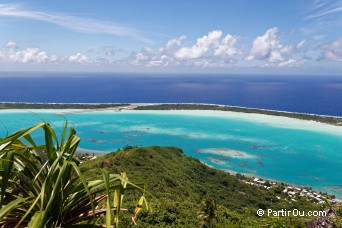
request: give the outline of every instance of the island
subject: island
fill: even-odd
[[[0,110],[3,109],[81,109],[90,111],[116,110],[118,111],[125,110],[204,110],[225,111],[247,113],[262,114],[266,115],[286,117],[298,119],[303,120],[314,121],[328,124],[338,126],[342,126],[342,117],[321,115],[305,113],[290,112],[273,110],[253,108],[234,106],[214,104],[181,103],[163,103],[159,104],[147,103],[131,103],[133,104],[125,103],[36,103],[14,102],[0,102]]]

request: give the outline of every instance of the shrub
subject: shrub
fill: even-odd
[[[21,226],[30,227],[56,227],[72,225],[85,220],[94,225],[98,216],[103,216],[107,228],[113,224],[118,228],[120,212],[128,210],[122,207],[123,198],[126,190],[137,190],[142,194],[131,217],[132,224],[143,205],[147,205],[144,195],[144,185],[139,185],[129,182],[125,173],[117,174],[112,174],[104,170],[89,170],[82,174],[79,168],[80,161],[74,157],[75,152],[80,141],[72,127],[67,135],[67,123],[66,121],[60,140],[58,140],[55,132],[48,123],[41,123],[29,128],[17,132],[0,140],[0,227],[7,227]],[[30,134],[39,129],[43,129],[45,142],[43,145],[37,145]]]

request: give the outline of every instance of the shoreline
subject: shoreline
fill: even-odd
[[[74,110],[81,109],[100,109],[102,108],[97,106],[105,106],[109,108],[119,107],[124,106],[130,107],[130,106],[140,107],[147,107],[154,108],[154,106],[167,105],[176,105],[185,106],[189,105],[202,106],[208,106],[228,108],[244,109],[252,111],[262,111],[278,113],[291,114],[295,114],[312,116],[327,117],[338,118],[342,120],[342,116],[338,116],[318,114],[299,112],[284,111],[280,110],[248,107],[241,106],[227,105],[211,103],[112,103],[100,102],[102,103],[94,102],[85,102],[87,103],[79,102],[74,103],[52,102],[0,102],[0,110],[17,109],[76,109]],[[61,108],[57,106],[77,106],[73,108]],[[207,109],[195,109],[198,110],[209,110]],[[145,109],[148,110],[157,110],[155,109]],[[188,109],[178,109],[181,110],[190,110]],[[20,106],[26,106],[30,107],[28,108]],[[158,109],[161,110],[168,110],[166,109]],[[37,107],[41,105],[43,107]],[[5,105],[9,105],[8,107]]]
[[[287,188],[307,190],[318,195],[324,195],[329,196],[329,202],[342,202],[342,196],[330,193],[323,189],[319,190],[311,187],[312,186],[304,186],[280,180],[269,178],[263,176],[247,173],[241,173],[233,170],[227,169],[219,169],[210,165],[205,162],[200,160],[200,162],[206,166],[219,171],[222,171],[229,175],[234,176],[239,180],[247,184],[255,185],[255,187],[265,188],[264,184],[267,181],[274,184],[272,184],[273,186],[277,185],[283,185]],[[77,152],[76,157],[80,159],[82,162],[95,159],[99,157],[103,156],[109,153],[115,153],[119,151],[119,150],[109,152],[103,151],[94,150],[82,148],[79,148]],[[263,181],[264,183],[259,184],[255,180]],[[302,197],[304,196],[299,196]]]
[[[222,105],[194,104],[187,103],[175,104],[138,103],[130,104],[107,104],[107,107],[103,107],[101,103],[99,107],[93,104],[82,104],[78,106],[78,104],[73,104],[73,107],[67,108],[62,108],[59,106],[54,106],[53,110],[50,103],[46,108],[38,107],[37,104],[31,104],[35,107],[32,108],[29,103],[19,104],[19,106],[24,105],[26,108],[3,108],[0,101],[0,113],[17,112],[40,113],[45,113],[59,115],[67,115],[89,113],[100,113],[105,114],[116,113],[118,114],[127,112],[133,114],[146,113],[155,114],[186,115],[234,119],[260,124],[281,128],[287,128],[291,129],[315,131],[340,136],[342,136],[342,117],[323,116],[319,115],[288,112],[260,109],[247,108],[241,107]],[[85,105],[90,105],[89,108],[84,108]],[[38,104],[42,106],[47,104]]]
[[[338,116],[322,115],[317,114],[283,111],[267,109],[255,108],[236,106],[217,104],[195,103],[48,103],[14,102],[0,102],[0,110],[23,110],[50,109],[71,110],[72,113],[92,111],[100,111],[113,110],[117,111],[126,110],[195,110],[229,111],[239,113],[249,113],[262,114],[272,116],[278,116],[287,117],[295,119],[306,120],[318,122],[336,126],[342,126],[342,117]],[[59,114],[67,114],[70,112],[63,112]]]
[[[278,113],[291,114],[296,114],[312,116],[328,117],[339,118],[342,120],[342,116],[338,116],[318,114],[299,112],[284,111],[280,110],[270,109],[257,108],[241,106],[228,105],[211,103],[112,103],[100,102],[102,103],[94,102],[85,102],[87,103],[79,102],[74,103],[52,102],[0,102],[0,110],[7,109],[68,109],[70,108],[61,108],[57,106],[77,106],[74,108],[69,109],[99,109],[101,108],[97,106],[105,106],[109,108],[124,106],[134,106],[145,107],[152,106],[169,105],[178,105],[185,106],[189,105],[202,106],[207,106],[220,107],[231,108],[244,109],[254,111],[266,111]],[[20,106],[30,106],[28,108]],[[41,105],[43,107],[37,107]],[[200,108],[195,110],[201,110]],[[181,109],[184,110],[189,110],[187,109]],[[9,105],[8,107],[5,105]]]
[[[241,106],[228,105],[211,103],[166,103],[125,103],[91,102],[77,102],[73,103],[53,102],[0,102],[0,110],[7,109],[26,109],[26,107],[19,107],[22,106],[27,106],[31,107],[27,109],[49,109],[45,106],[51,107],[50,109],[60,109],[60,107],[55,107],[60,105],[71,106],[77,106],[71,109],[99,109],[98,105],[99,106],[105,106],[109,108],[124,106],[142,106],[142,107],[166,105],[179,105],[184,106],[188,105],[203,106],[207,106],[233,108],[241,109],[265,111],[280,113],[289,114],[298,114],[312,116],[328,117],[339,118],[342,120],[342,116],[338,116],[318,114],[299,112],[284,111],[280,110],[270,109],[257,108]],[[68,109],[70,108],[61,108],[64,109]],[[6,105],[10,105],[7,108]],[[36,107],[38,106],[42,106],[44,107]],[[183,110],[188,110],[187,108]]]
[[[269,115],[258,113],[247,113],[230,111],[214,110],[191,110],[187,109],[177,110],[156,110],[148,109],[140,110],[134,109],[136,110],[123,110],[124,113],[138,114],[140,113],[162,115],[185,115],[189,116],[210,117],[226,119],[233,119],[239,121],[246,121],[252,123],[260,124],[273,127],[300,130],[304,130],[320,132],[324,133],[338,136],[342,136],[342,130],[341,126],[312,120],[293,118],[285,116],[275,115]]]
[[[334,200],[340,202],[342,202],[342,195],[338,195],[330,193],[325,189],[316,189],[315,187],[296,184],[289,182],[277,179],[267,177],[259,175],[248,173],[241,173],[233,170],[227,169],[223,170],[221,170],[229,174],[234,176],[241,175],[242,177],[237,179],[244,180],[245,180],[249,178],[253,179],[257,179],[266,181],[273,182],[277,184],[281,184],[282,183],[288,186],[290,186],[294,188],[308,189],[312,189],[310,190],[317,193],[322,192],[320,193],[325,193],[330,196],[335,196]],[[217,168],[211,166],[205,163],[202,163],[212,168],[217,169]]]
[[[196,115],[209,116],[207,115],[213,112],[214,116],[221,117],[227,116],[228,117],[232,114],[241,118],[245,118],[246,115],[252,121],[266,122],[271,123],[278,119],[282,124],[288,124],[287,121],[303,121],[299,118],[290,118],[286,116],[274,115],[267,115],[262,113],[254,112],[247,112],[227,111],[216,109],[196,109],[199,107],[228,107],[224,105],[218,105],[214,106],[201,104],[202,105],[195,104],[163,104],[141,103],[135,103],[134,105],[132,104],[124,106],[125,105],[119,105],[115,107],[107,108],[76,109],[40,109],[44,112],[54,112],[58,114],[72,114],[76,113],[85,112],[97,112],[95,111],[112,113],[118,110],[125,112],[135,113],[139,114],[139,111],[148,111],[158,113],[172,113],[176,115],[187,113],[191,115]],[[334,133],[329,128],[333,128],[338,129],[340,135],[342,135],[342,128],[337,128],[340,127],[332,124],[322,123],[318,121],[304,121],[303,123],[307,122],[307,124],[328,124],[326,125],[321,125],[328,128],[323,130],[327,132]],[[101,156],[101,152],[97,151],[89,150],[84,148],[80,148],[80,153],[92,153],[97,152],[95,156]],[[2,110],[6,112],[17,111],[28,111],[27,109],[0,109],[0,115]],[[253,174],[244,174],[242,175],[257,177],[265,179],[272,181],[280,181],[278,180],[272,180],[265,177],[260,176]],[[169,109],[155,109],[155,105],[163,105]],[[175,105],[184,109],[174,109],[173,109]],[[319,131],[319,128],[315,127],[313,128],[315,131]],[[301,127],[293,123],[292,126],[297,127]],[[231,173],[234,172],[231,170],[225,170]],[[103,151],[105,155],[109,151],[104,151]],[[287,118],[280,121],[280,118]],[[192,109],[189,109],[189,105],[191,105]],[[145,109],[139,109],[139,107],[143,107]],[[34,111],[39,109],[31,109]],[[287,184],[297,186],[290,183]],[[338,195],[340,200],[341,195]],[[64,113],[59,113],[59,111],[63,112]],[[188,105],[188,109],[185,109],[187,107]],[[337,119],[342,119],[340,117]],[[206,165],[210,167],[207,163]]]
[[[247,114],[251,113],[256,114],[261,114],[265,115],[272,116],[288,117],[293,119],[306,120],[318,122],[336,126],[342,126],[342,117],[338,116],[321,115],[317,114],[306,113],[283,111],[254,108],[235,106],[216,104],[209,104],[187,103],[163,103],[161,104],[149,104],[137,106],[139,107],[134,110],[191,110],[210,111],[208,110],[215,111],[228,111],[238,113],[243,113]]]

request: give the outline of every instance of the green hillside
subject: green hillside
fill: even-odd
[[[105,155],[93,160],[85,162],[81,167],[82,172],[95,167],[106,169],[113,173],[126,172],[130,180],[136,183],[145,183],[146,189],[151,195],[147,197],[151,209],[140,214],[137,222],[140,227],[161,227],[165,226],[184,227],[198,227],[200,223],[198,216],[200,211],[210,214],[210,205],[213,212],[209,217],[214,219],[202,219],[202,224],[210,223],[216,227],[244,227],[267,226],[282,227],[282,225],[299,227],[304,226],[306,218],[270,217],[257,217],[256,212],[258,208],[276,210],[297,208],[305,211],[317,209],[321,207],[304,199],[294,202],[287,198],[281,191],[281,186],[267,190],[262,188],[249,185],[232,175],[209,167],[203,164],[198,160],[185,155],[182,150],[174,147],[163,147],[153,146],[151,147],[127,147],[123,150]],[[131,195],[126,198],[125,202],[129,206],[129,201],[135,196]],[[279,201],[276,196],[281,197]]]

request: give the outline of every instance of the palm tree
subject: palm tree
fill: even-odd
[[[57,227],[75,224],[85,220],[89,223],[94,224],[99,216],[105,216],[105,226],[110,227],[113,223],[117,228],[119,224],[119,216],[122,211],[129,211],[122,207],[123,198],[126,190],[133,190],[141,192],[141,196],[131,217],[133,223],[143,204],[147,205],[144,194],[144,185],[130,183],[125,173],[117,174],[112,174],[105,170],[101,170],[102,175],[95,175],[94,169],[82,174],[79,168],[80,161],[73,156],[81,139],[76,136],[76,131],[72,128],[67,132],[67,122],[66,120],[60,140],[58,140],[55,131],[45,122],[17,132],[0,140],[0,227]],[[37,145],[30,134],[39,129],[43,130],[45,142],[43,145]]]

